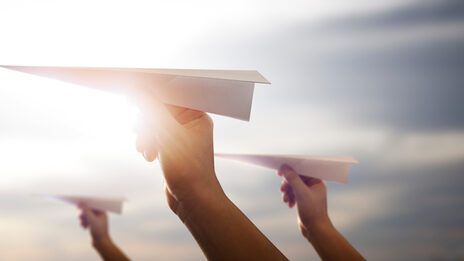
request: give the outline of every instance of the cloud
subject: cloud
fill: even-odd
[[[133,56],[141,63],[152,65],[151,60],[216,68],[258,69],[274,83],[270,86],[256,86],[251,123],[239,122],[215,116],[215,149],[219,152],[237,152],[354,155],[361,163],[353,167],[349,186],[329,184],[329,209],[335,224],[351,242],[372,260],[412,260],[462,258],[463,227],[462,194],[463,124],[462,103],[463,69],[462,3],[458,1],[423,2],[402,3],[394,8],[343,16],[331,16],[324,20],[311,19],[303,9],[294,20],[289,9],[285,20],[273,20],[282,8],[278,3],[267,13],[259,13],[261,19],[246,29],[244,25],[252,22],[255,12],[249,11],[242,30],[232,30],[235,25],[216,27],[207,32],[196,31],[183,35],[178,31],[165,29],[157,33],[137,27],[132,35],[114,29],[97,44],[97,49],[126,38],[131,38],[100,52],[90,52],[109,63],[134,63]],[[161,173],[157,164],[146,164],[135,151],[130,122],[132,113],[123,114],[128,108],[123,100],[104,93],[11,73],[0,70],[0,108],[1,206],[0,230],[7,235],[0,244],[0,259],[35,260],[86,260],[99,258],[90,246],[88,234],[78,227],[75,210],[64,205],[45,202],[25,196],[32,190],[111,194],[125,194],[129,198],[124,216],[110,218],[115,240],[136,260],[171,259],[180,260],[205,259],[193,238],[167,207],[164,199]],[[281,201],[278,189],[281,179],[271,171],[218,160],[215,168],[226,192],[263,232],[293,260],[304,260],[316,254],[298,232],[295,211],[287,209]],[[36,47],[2,56],[8,58],[21,51],[23,61],[30,55],[38,59],[46,57],[52,61],[87,61],[88,55],[84,51],[61,57],[48,57],[52,47],[57,47],[57,54],[68,52],[71,46],[84,45],[87,51],[94,43],[80,40],[81,34],[59,41],[35,55],[48,41],[39,39]],[[148,33],[153,37],[141,42],[137,53],[120,51],[122,46]],[[155,25],[149,8],[137,21]],[[44,31],[43,39],[53,35],[60,25]],[[54,13],[41,25],[51,25],[59,15]],[[74,34],[79,25],[68,21],[71,29],[64,35]],[[100,24],[89,35],[99,35],[105,24]],[[157,28],[166,25],[166,13],[156,24]],[[2,45],[4,51],[17,44],[13,41]],[[178,5],[174,4],[156,11],[175,10]],[[175,45],[162,49],[177,39],[183,47]],[[96,12],[86,24],[101,18]],[[241,18],[234,13],[228,22]],[[37,34],[21,37],[24,41]],[[233,6],[240,10],[244,2]],[[117,11],[110,15],[119,19]],[[173,28],[183,27],[180,21]],[[204,18],[217,17],[220,12]]]
[[[375,173],[366,173],[363,186],[373,187],[377,186],[385,188],[401,188],[401,194],[393,192],[387,199],[387,207],[392,206],[389,211],[350,229],[344,233],[348,239],[352,239],[366,255],[368,259],[385,260],[397,259],[402,260],[420,260],[426,259],[450,260],[463,258],[461,250],[464,233],[464,229],[461,221],[464,214],[462,210],[463,198],[461,186],[463,180],[462,173],[463,167],[461,163],[446,166],[422,168],[415,173],[403,169],[402,175],[398,176],[393,175],[380,177],[376,176],[369,179],[368,175],[375,175]],[[386,204],[379,204],[380,209]]]
[[[384,153],[384,160],[386,164],[401,166],[421,166],[421,168],[425,168],[429,166],[438,166],[451,165],[464,161],[464,151],[463,147],[457,144],[464,144],[464,132],[450,132],[452,133],[417,134],[401,137],[397,137],[398,141],[392,144],[389,151]]]
[[[293,22],[271,33],[258,33],[243,41],[239,33],[218,39],[211,45],[206,42],[192,47],[196,51],[188,54],[190,60],[201,60],[207,64],[215,64],[219,61],[227,61],[228,66],[243,68],[259,69],[273,83],[270,87],[258,86],[252,117],[258,108],[278,108],[289,107],[294,111],[312,112],[314,107],[334,111],[346,119],[361,125],[380,125],[404,131],[434,131],[463,129],[464,115],[456,112],[462,110],[462,103],[460,99],[464,94],[461,87],[464,83],[460,68],[464,67],[462,54],[464,20],[462,4],[458,1],[446,1],[434,2],[414,1],[386,10],[329,18],[325,21],[302,20]]]
[[[403,5],[399,7],[395,7],[383,12],[355,17],[351,16],[337,21],[330,21],[325,25],[330,28],[337,28],[345,30],[358,30],[363,28],[366,30],[374,30],[382,28],[397,28],[403,26],[409,26],[414,25],[421,26],[433,23],[444,23],[450,21],[462,21],[464,18],[462,15],[464,12],[464,4],[458,0],[447,0],[439,2],[431,1],[414,1]]]

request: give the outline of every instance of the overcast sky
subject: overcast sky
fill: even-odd
[[[464,258],[464,108],[462,100],[464,96],[464,3],[458,0],[428,1],[194,1],[7,1],[0,1],[0,64],[60,65],[164,68],[252,69],[260,71],[273,84],[256,86],[250,123],[215,115],[215,152],[228,152],[327,155],[352,155],[361,163],[352,167],[349,185],[329,184],[329,211],[335,225],[368,260],[460,260]],[[88,233],[79,227],[77,209],[31,196],[38,193],[122,195],[128,198],[123,216],[109,216],[113,238],[133,260],[204,260],[203,255],[188,232],[168,208],[164,199],[162,175],[158,163],[146,163],[136,151],[134,128],[138,109],[123,96],[0,69],[0,189],[0,260],[100,260],[91,246]],[[216,163],[217,174],[227,194],[290,260],[318,260],[315,253],[298,231],[295,211],[282,204],[279,189],[280,179],[272,171],[218,159]]]

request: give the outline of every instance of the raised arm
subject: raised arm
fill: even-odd
[[[137,139],[137,150],[143,154],[146,160],[153,161],[158,155],[166,182],[166,195],[169,206],[185,225],[194,237],[209,260],[287,260],[282,254],[226,196],[217,180],[214,168],[213,137],[213,124],[211,118],[203,112],[165,105],[148,98],[143,109],[144,117],[143,125],[139,131]]]
[[[90,209],[84,205],[80,206],[82,211],[79,217],[80,218],[81,226],[85,229],[89,228],[92,239],[92,244],[93,246],[101,256],[103,260],[108,261],[128,261],[129,259],[125,255],[113,242],[109,234],[108,229],[108,218],[106,213],[101,211]]]
[[[312,245],[322,260],[326,261],[347,260],[365,260],[358,252],[334,227],[328,215],[327,208],[327,191],[326,184],[319,179],[301,176],[288,166],[284,165],[277,173],[285,178],[281,186],[281,190],[283,193],[283,201],[290,207],[297,206],[298,217],[298,221],[301,233]]]

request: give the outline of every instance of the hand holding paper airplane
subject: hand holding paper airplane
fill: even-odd
[[[249,121],[255,82],[270,84],[262,75],[255,71],[211,70],[160,69],[122,68],[70,67],[26,66],[14,66],[0,65],[0,67],[46,77],[52,78],[71,83],[97,88],[128,91],[147,90],[164,103],[206,112],[210,112]],[[315,157],[280,155],[232,155],[218,154],[217,156],[235,159],[275,169],[279,168],[281,164],[286,163],[290,165],[301,174],[320,178],[331,181],[346,183],[348,179],[349,164],[357,163],[352,157]]]
[[[209,70],[187,69],[153,69],[131,68],[79,67],[20,66],[0,65],[4,68],[31,74],[55,79],[66,82],[99,89],[122,91],[130,93],[145,90],[152,94],[162,102],[173,105],[226,116],[248,121],[250,117],[251,108],[255,83],[271,83],[256,71],[232,70]]]
[[[295,170],[298,174],[302,175],[345,184],[348,182],[349,170],[350,165],[359,163],[352,157],[346,156],[308,156],[286,155],[244,154],[226,154],[216,153],[215,156],[218,157],[235,160],[276,170],[277,171],[282,166],[286,164]]]

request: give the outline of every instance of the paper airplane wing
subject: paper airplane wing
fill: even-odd
[[[123,203],[125,199],[121,197],[99,197],[87,196],[65,195],[46,195],[46,197],[55,199],[75,205],[84,204],[90,208],[107,212],[112,212],[118,214],[122,214]]]
[[[266,155],[244,154],[215,154],[215,156],[234,160],[240,161],[259,166],[272,169],[277,170],[283,165],[286,164],[293,168],[298,173],[302,175],[345,184],[348,182],[349,170],[350,165],[358,163],[354,158],[342,156],[338,157],[320,156],[305,156],[283,155]]]
[[[154,93],[158,99],[165,103],[222,115],[244,120],[249,120],[255,83],[269,83],[263,76],[256,71],[222,70],[198,70],[176,69],[152,69],[130,68],[111,68],[77,67],[17,66],[1,65],[1,67],[22,72],[51,78],[66,82],[94,88],[130,92],[140,89],[145,89]]]

